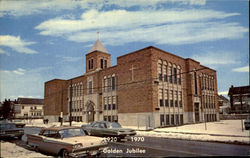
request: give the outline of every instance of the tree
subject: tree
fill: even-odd
[[[8,101],[6,98],[2,105],[1,110],[0,117],[2,117],[4,119],[12,118],[14,113],[14,107],[11,101],[10,102],[10,98]]]

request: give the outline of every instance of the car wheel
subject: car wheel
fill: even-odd
[[[66,149],[62,149],[59,156],[62,158],[68,158],[68,151]]]
[[[34,150],[37,152],[39,152],[39,148],[36,146],[35,145]]]
[[[91,136],[90,135],[92,134],[88,131],[87,130],[87,135]]]

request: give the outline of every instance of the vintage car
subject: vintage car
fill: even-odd
[[[82,125],[82,128],[90,135],[104,137],[119,138],[116,140],[121,140],[125,138],[127,136],[131,136],[136,135],[136,134],[135,130],[131,129],[122,128],[120,124],[116,122],[99,121],[95,121],[88,125]]]
[[[16,123],[10,123],[6,121],[1,121],[0,124],[0,139],[11,138],[16,138],[21,139],[21,138],[24,134],[24,129],[22,128],[25,124],[21,126],[21,129],[20,126],[15,124]]]
[[[249,130],[250,128],[250,117],[249,115],[245,121],[244,119],[244,122],[245,130]]]
[[[58,155],[62,157],[80,157],[87,156],[100,155],[102,151],[106,148],[107,148],[107,141],[103,138],[88,136],[85,132],[81,127],[75,127],[70,126],[66,127],[58,127],[44,128],[41,130],[39,134],[27,134],[27,144],[32,147],[37,151],[39,151],[47,153],[54,155]]]

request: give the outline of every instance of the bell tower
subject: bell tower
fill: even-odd
[[[88,53],[87,55],[86,53],[86,73],[94,71],[96,71],[108,68],[111,64],[111,56],[108,52],[104,47],[98,38],[97,40]]]

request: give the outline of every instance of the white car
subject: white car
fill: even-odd
[[[100,155],[107,146],[107,142],[104,138],[89,136],[85,133],[82,128],[78,127],[54,127],[52,128],[45,128],[41,130],[39,134],[32,134],[34,135],[27,134],[27,142],[29,146],[33,147],[36,151],[40,151],[55,155],[58,155],[64,157],[80,157],[92,155]]]

